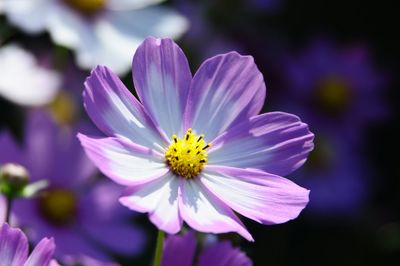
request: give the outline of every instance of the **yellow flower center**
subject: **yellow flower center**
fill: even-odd
[[[95,13],[103,8],[106,0],[64,0],[65,3],[76,10],[83,13],[87,14],[91,14]]]
[[[77,114],[77,107],[72,96],[63,90],[55,97],[55,99],[50,103],[49,107],[52,115],[55,119],[57,121],[62,124],[72,124],[76,118]]]
[[[347,106],[350,100],[351,96],[350,90],[347,83],[343,80],[339,78],[331,77],[333,78],[327,78],[321,81],[318,86],[317,95],[317,100],[323,107],[333,111],[337,111],[341,110]]]
[[[211,143],[207,144],[204,140],[204,134],[198,136],[189,128],[183,138],[179,138],[175,135],[172,136],[172,143],[166,150],[165,157],[168,164],[172,172],[187,179],[190,179],[199,175],[199,174],[208,160],[206,150],[211,147]]]
[[[40,198],[39,203],[39,208],[42,214],[46,219],[49,222],[55,225],[61,226],[67,224],[73,220],[75,216],[76,212],[77,204],[75,195],[70,191],[65,189],[53,188],[55,189],[50,189],[44,193],[43,197]]]

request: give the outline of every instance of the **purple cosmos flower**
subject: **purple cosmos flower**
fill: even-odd
[[[53,235],[57,244],[56,256],[68,255],[77,256],[85,255],[100,259],[107,259],[103,251],[105,247],[114,252],[134,255],[141,251],[144,239],[141,231],[127,223],[131,213],[117,203],[120,189],[117,185],[103,181],[95,182],[89,178],[94,174],[95,168],[85,155],[76,138],[75,133],[67,128],[59,128],[49,117],[42,113],[33,113],[28,119],[24,140],[25,148],[18,146],[8,133],[0,134],[0,145],[2,149],[0,153],[0,163],[15,162],[25,166],[28,170],[32,181],[47,179],[51,186],[37,199],[23,199],[15,201],[13,205],[14,223],[27,228],[30,238],[36,243],[46,235]]]
[[[364,163],[359,151],[354,147],[343,141],[344,135],[336,135],[333,133],[320,132],[315,141],[316,147],[310,155],[306,165],[296,172],[292,176],[296,181],[312,190],[310,197],[310,203],[308,206],[308,210],[315,214],[326,216],[353,216],[359,214],[368,195],[370,184],[370,171]]]
[[[251,266],[252,264],[251,260],[238,248],[233,248],[229,241],[223,241],[212,244],[204,249],[199,256],[197,266],[206,266],[210,265],[215,266]],[[183,236],[174,235],[176,236],[170,236],[166,239],[163,253],[162,266],[192,266],[193,264],[196,251],[196,239],[194,233],[191,231]]]
[[[55,246],[53,238],[43,238],[36,246],[33,250],[30,256],[28,258],[28,253],[29,247],[28,240],[24,233],[20,229],[11,227],[7,224],[0,225],[0,261],[1,265],[8,266],[55,266],[59,265],[56,261],[52,259],[55,248]]]
[[[372,63],[367,48],[362,45],[355,45],[348,47],[339,47],[333,43],[326,40],[316,40],[300,54],[287,57],[284,72],[284,77],[288,82],[289,96],[285,94],[286,110],[295,111],[302,111],[301,115],[315,126],[322,127],[330,131],[336,131],[341,130],[346,134],[356,139],[360,137],[360,132],[367,123],[383,117],[386,112],[383,102],[382,91],[386,78],[376,68]],[[288,102],[288,98],[297,100]]]
[[[354,215],[360,210],[368,195],[372,172],[365,160],[361,147],[365,134],[365,125],[385,116],[386,111],[382,100],[385,78],[372,63],[367,50],[364,46],[359,45],[343,48],[325,40],[319,40],[313,42],[308,48],[295,56],[289,56],[283,74],[288,83],[287,90],[279,103],[285,110],[301,114],[303,119],[313,125],[313,129],[319,132],[316,142],[316,148],[311,154],[307,165],[293,175],[294,179],[312,190],[310,209],[314,214],[333,215]]]
[[[85,83],[84,104],[91,119],[109,138],[94,138],[82,134],[78,136],[88,155],[101,171],[116,182],[128,187],[120,199],[122,204],[133,210],[149,213],[150,220],[160,229],[172,234],[176,233],[181,229],[183,221],[198,231],[216,233],[237,232],[247,239],[252,240],[251,236],[233,211],[264,224],[282,223],[297,217],[308,201],[309,191],[282,177],[301,166],[313,146],[313,135],[299,118],[291,114],[276,112],[257,115],[263,106],[266,91],[262,75],[257,68],[252,57],[240,55],[234,52],[216,56],[204,62],[193,78],[187,61],[181,49],[170,39],[157,39],[150,37],[141,44],[133,58],[133,78],[136,90],[141,102],[137,101],[120,80],[107,67],[97,66]]]

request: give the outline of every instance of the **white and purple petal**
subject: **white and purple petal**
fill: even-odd
[[[136,9],[145,7],[165,1],[163,0],[109,0],[106,2],[106,6],[108,9],[115,10],[125,10]]]
[[[288,179],[257,170],[248,170],[236,168],[219,166],[207,166],[201,175],[200,182],[224,203],[240,214],[261,223],[268,224],[276,224],[283,223],[296,218],[305,207],[309,200],[309,191],[297,185]]]
[[[78,137],[88,156],[97,167],[106,175],[118,184],[130,186],[146,183],[161,177],[169,171],[161,154],[149,148],[132,143],[120,138],[113,137],[105,138],[94,138],[86,136],[82,134],[78,134]]]
[[[137,93],[142,103],[157,125],[164,130],[165,134],[169,138],[174,134],[179,134],[182,130],[182,119],[187,100],[191,78],[191,74],[187,60],[181,49],[170,39],[156,39],[150,36],[140,45],[135,54],[133,61],[133,79]]]
[[[24,233],[20,229],[11,227],[5,223],[0,227],[0,261],[2,265],[13,266],[19,266],[23,265],[27,258],[28,254],[28,241]]]
[[[297,116],[281,112],[272,112],[255,116],[234,127],[213,141],[213,146],[209,153],[209,164],[229,166],[240,168],[249,168],[260,169],[269,173],[280,175],[285,175],[289,174],[301,166],[306,160],[309,153],[313,148],[313,142],[314,136],[309,130],[308,125],[300,121]]]
[[[179,180],[181,183],[182,196],[180,197],[179,208],[180,214],[187,224],[194,229],[202,232],[215,233],[237,232],[249,241],[253,241],[252,237],[245,227],[232,211],[224,203],[224,202],[214,196],[198,179],[188,180],[182,178]]]
[[[182,224],[182,218],[180,217],[178,205],[178,199],[181,195],[179,180],[176,176],[169,172],[167,174],[151,182],[141,185],[127,188],[120,200],[121,204],[133,210],[140,212],[148,212],[150,220],[160,229],[166,231],[167,233],[174,234],[180,231]]]
[[[216,137],[228,129],[244,120],[259,113],[264,103],[266,91],[264,80],[262,75],[255,64],[254,59],[250,56],[242,56],[235,52],[231,52],[226,54],[216,56],[205,61],[201,66],[195,75],[192,81],[185,116],[185,128],[191,127],[199,134],[204,133],[208,141],[212,141]]]
[[[84,100],[84,105],[89,116],[99,129],[103,131],[106,135],[126,138],[140,145],[159,148],[165,142],[158,133],[150,119],[143,109],[143,107],[129,91],[117,76],[110,70],[106,67],[98,66],[91,73],[90,77],[88,77],[85,83]]]

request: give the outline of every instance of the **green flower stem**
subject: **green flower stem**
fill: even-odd
[[[6,211],[5,222],[9,224],[10,222],[10,217],[12,205],[13,199],[12,197],[6,197]]]
[[[162,231],[160,230],[158,231],[157,240],[155,253],[154,262],[153,266],[161,266],[162,257],[164,240],[165,238],[165,233]]]

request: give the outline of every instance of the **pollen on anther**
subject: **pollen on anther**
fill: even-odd
[[[173,141],[167,149],[165,154],[166,162],[173,173],[174,173],[187,179],[191,179],[199,175],[207,161],[207,156],[206,149],[212,145],[208,144],[204,141],[204,134],[197,136],[190,127],[183,136],[183,138],[178,138],[175,134],[171,137]]]

